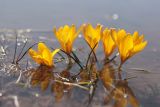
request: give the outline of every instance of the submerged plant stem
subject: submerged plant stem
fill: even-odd
[[[76,86],[83,89],[88,91],[90,89],[88,88],[83,86],[75,83],[65,82],[64,82],[57,80],[53,80],[56,82],[60,83],[71,86]]]

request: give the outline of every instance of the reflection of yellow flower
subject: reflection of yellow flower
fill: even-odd
[[[117,82],[116,80],[116,84],[115,87],[111,93],[111,95],[114,101],[114,107],[128,107],[128,105],[132,106],[133,107],[140,107],[140,106],[139,102],[135,96],[133,91],[132,90],[128,85],[128,82],[125,80],[118,80]]]
[[[53,62],[52,59],[54,56],[59,50],[60,49],[57,49],[52,52],[49,50],[47,46],[43,43],[39,43],[38,46],[38,52],[37,52],[32,49],[29,50],[29,54],[32,58],[33,60],[39,64],[50,66],[53,66]]]
[[[103,46],[105,55],[107,56],[105,57],[109,57],[113,52],[116,47],[116,45],[114,41],[113,40],[111,35],[114,30],[115,29],[110,29],[106,28],[103,32],[102,35],[101,39],[102,39]]]
[[[90,24],[84,24],[83,27],[83,34],[86,41],[90,46],[92,48],[92,50],[99,41],[101,37],[101,33],[102,25],[98,24],[97,25],[94,29],[93,26]],[[97,44],[96,48],[98,46]]]
[[[64,27],[60,27],[59,29],[54,28],[54,33],[60,44],[62,49],[69,54],[70,53],[72,52],[72,46],[75,39],[79,33],[81,29],[79,28],[77,32],[76,29],[75,25],[70,26],[66,25]]]
[[[122,64],[128,59],[137,53],[144,49],[147,44],[147,41],[144,41],[144,37],[143,35],[139,36],[138,32],[134,32],[134,33],[133,35],[129,34],[126,35],[119,41],[118,48],[120,54],[121,60],[121,64]]]

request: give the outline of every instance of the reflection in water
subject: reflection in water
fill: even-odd
[[[63,70],[62,72],[58,73],[53,71],[54,69],[53,67],[49,67],[44,65],[40,65],[37,69],[32,69],[27,72],[30,72],[31,73],[30,78],[31,76],[31,85],[33,86],[37,86],[39,85],[42,91],[44,91],[51,86],[51,92],[53,92],[54,93],[56,102],[62,101],[61,100],[63,96],[65,91],[66,92],[69,93],[69,92],[71,88],[70,84],[68,83],[71,82],[70,79],[71,75],[70,77],[70,72],[68,70],[70,69]]]
[[[135,94],[139,93],[138,98],[141,104],[146,106],[144,107],[150,107],[153,103],[155,106],[159,105],[159,89],[158,84],[156,84],[157,88],[155,87],[150,87],[154,85],[148,82],[154,79],[147,80],[147,81],[151,86],[146,89],[152,89],[152,92],[148,91],[135,91],[138,88],[143,89],[141,85],[143,85],[144,80],[137,80],[141,87],[131,88],[129,86],[134,86],[135,84],[128,83],[128,79],[121,79],[126,77],[120,73],[118,74],[117,70],[113,65],[105,64],[101,70],[98,70],[99,66],[98,68],[95,64],[88,64],[88,70],[84,69],[77,70],[77,67],[72,69],[72,66],[67,66],[66,69],[62,68],[57,70],[58,66],[55,68],[49,68],[44,66],[40,66],[36,68],[31,69],[24,73],[25,79],[20,79],[20,83],[18,84],[24,86],[26,78],[30,81],[30,84],[34,87],[27,89],[29,88],[22,88],[14,84],[13,85],[13,81],[17,79],[17,75],[10,76],[10,80],[6,79],[2,72],[4,73],[3,64],[8,64],[9,60],[12,60],[15,41],[14,32],[7,32],[4,37],[4,33],[1,33],[1,42],[3,43],[0,54],[2,57],[0,60],[1,65],[0,66],[1,74],[0,83],[1,81],[0,88],[0,104],[5,107],[6,107],[11,98],[9,97],[12,95],[18,98],[19,105],[26,102],[27,104],[23,106],[25,107],[34,105],[38,107],[40,102],[43,103],[47,101],[49,105],[53,106],[55,102],[54,101],[58,102],[62,102],[62,106],[66,105],[66,103],[71,104],[78,106],[78,104],[85,105],[84,102],[89,102],[89,100],[94,104],[98,102],[95,102],[95,98],[99,99],[98,105],[102,105],[103,101],[106,105],[106,106],[110,105],[118,107],[120,106],[125,106],[130,105],[134,107],[138,106],[139,104],[133,92],[133,90]],[[29,33],[19,33],[25,35],[21,43],[20,50],[23,45],[23,40],[25,40],[25,36],[30,37],[29,42],[33,42],[30,35],[34,35],[33,39],[37,38],[36,36],[42,34],[35,32],[31,32]],[[20,67],[26,67],[27,58],[25,58],[19,63]],[[51,40],[48,40],[49,36],[43,38],[43,41],[51,42]],[[103,93],[101,86],[101,82],[105,88],[105,92]],[[142,79],[147,76],[143,74],[140,74]],[[45,94],[38,92],[39,87]],[[79,75],[75,77],[75,74],[77,74],[77,71],[81,71]],[[29,60],[29,67],[33,67],[31,63]],[[54,42],[53,46],[57,46],[57,42]],[[64,104],[63,100],[67,97],[67,100]],[[42,35],[51,35],[48,32]],[[6,68],[13,72],[7,65]],[[101,93],[100,96],[97,97],[98,92]],[[48,95],[48,90],[51,90],[52,94],[50,92]],[[90,75],[88,75],[88,71],[90,71]],[[92,83],[89,79],[93,79]],[[93,91],[94,88],[98,91]],[[34,104],[31,101],[35,100]],[[5,56],[4,52],[7,52]],[[98,79],[98,82],[94,81]],[[38,88],[34,88],[36,85]],[[106,97],[103,99],[103,95]],[[68,99],[72,99],[69,101],[68,103]],[[6,57],[8,58],[4,58],[3,55]],[[53,100],[53,95],[55,99]],[[99,91],[98,88],[101,88]],[[66,106],[70,107],[70,105]],[[2,40],[5,39],[5,41]],[[19,72],[19,70],[16,71]]]
[[[81,89],[85,89],[88,93],[89,97],[88,101],[89,105],[91,103],[93,98],[96,93],[96,89],[99,83],[102,81],[103,85],[105,88],[105,92],[106,96],[105,97],[104,102],[106,105],[110,105],[110,104],[114,107],[128,107],[128,105],[130,105],[134,107],[139,107],[139,103],[134,94],[132,90],[128,85],[127,79],[121,79],[121,72],[116,72],[113,66],[109,64],[104,65],[102,69],[98,73],[97,71],[95,63],[93,63],[89,66],[88,70],[90,70],[90,74],[87,70],[80,71],[80,74],[75,76],[71,75],[70,72],[71,67],[67,67],[67,69],[63,70],[60,72],[54,72],[54,68],[41,65],[36,69],[32,69],[28,71],[33,73],[29,76],[31,76],[31,85],[33,86],[37,86],[39,85],[42,91],[44,91],[49,87],[51,88],[51,92],[54,94],[56,103],[57,102],[61,102],[61,101],[64,96],[64,95],[68,97],[66,98],[70,98],[74,96],[74,93],[71,91],[76,87],[77,87]]]
[[[100,76],[104,86],[106,90],[107,96],[106,94],[105,100],[105,104],[107,104],[113,102],[113,106],[116,107],[127,107],[128,104],[130,104],[134,107],[139,107],[139,103],[134,94],[132,90],[128,85],[127,79],[121,79],[121,75],[120,73],[122,72],[116,72],[113,67],[112,65],[108,64],[106,64],[101,71]],[[119,76],[116,76],[117,75]]]

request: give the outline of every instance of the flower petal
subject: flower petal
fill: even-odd
[[[122,29],[118,31],[117,36],[117,44],[119,44],[122,39],[127,35],[126,31],[123,29]]]
[[[46,45],[44,43],[40,42],[39,44],[38,42],[38,50],[39,54],[43,55],[42,54],[44,50],[50,51]]]
[[[52,53],[52,59],[54,57],[56,53],[60,51],[60,49],[55,49]]]
[[[121,63],[124,63],[130,56],[130,54],[133,48],[133,40],[131,36],[132,35],[128,35],[124,37],[120,42],[119,47],[119,51],[121,58]]]
[[[138,40],[139,36],[138,37],[139,34],[136,30],[133,34],[133,40],[134,42]]]
[[[30,50],[28,52],[32,59],[39,64],[41,64],[43,62],[42,59],[41,57],[40,59],[40,56],[37,52],[32,49],[28,49]]]
[[[134,54],[141,51],[142,50],[146,47],[147,43],[147,41],[145,41],[135,46],[134,47],[133,52]]]
[[[103,42],[104,51],[106,56],[108,57],[112,54],[114,49],[115,49],[116,46],[114,41],[113,40],[111,36],[111,29],[110,31],[107,27],[103,32],[102,42]]]
[[[43,49],[42,57],[46,65],[50,66],[53,65],[52,60],[52,56],[50,50],[45,49],[44,51]]]

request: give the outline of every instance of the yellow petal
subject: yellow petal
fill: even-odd
[[[67,25],[65,25],[63,29],[63,31],[61,35],[62,35],[63,42],[66,43],[68,41],[69,37],[69,35],[68,35],[70,32],[70,27]]]
[[[61,33],[63,29],[61,26],[57,31],[56,27],[54,27],[53,31],[55,36],[56,36],[56,37],[59,42],[63,41],[61,39]]]
[[[76,26],[74,24],[71,26],[65,25],[64,27],[60,27],[58,31],[56,33],[56,28],[54,31],[55,34],[61,46],[61,47],[65,52],[70,53],[72,49],[72,45],[75,39],[79,33],[80,32],[80,28],[76,33]]]
[[[83,24],[83,34],[86,41],[90,46],[91,44],[92,38],[90,28],[89,30],[88,24]]]
[[[138,40],[139,36],[138,32],[136,30],[133,35],[133,40],[134,42]]]
[[[68,54],[72,52],[72,42],[70,41],[69,40],[66,44],[66,51]]]
[[[61,27],[57,30],[56,31],[56,27],[54,27],[54,31],[53,29],[55,35],[58,40],[58,41],[62,41],[62,40],[63,35],[62,37],[63,27]]]
[[[39,58],[40,56],[37,52],[32,49],[28,49],[30,50],[28,52],[32,59],[39,64],[43,63],[42,62],[41,58]]]
[[[141,51],[142,50],[146,47],[147,43],[147,41],[146,41],[144,42],[143,42],[135,46],[134,47],[133,52],[134,54]]]
[[[61,47],[62,50],[66,52],[67,52],[66,49],[66,44],[62,43],[60,43]]]
[[[36,63],[40,64],[44,64],[44,61],[41,55],[36,55],[38,56],[33,56],[32,58]]]
[[[111,28],[110,31],[111,29],[111,36],[113,40],[115,43],[116,45],[117,43],[117,32],[115,28]]]
[[[119,51],[121,59],[121,63],[124,63],[130,56],[130,54],[133,48],[133,40],[131,36],[129,35],[125,36],[120,42],[119,47]]]
[[[44,64],[49,66],[53,65],[52,60],[52,56],[50,50],[43,50],[42,54],[43,62],[46,63]]]
[[[119,44],[122,39],[127,35],[126,31],[123,29],[122,29],[118,31],[117,36],[117,44]]]
[[[101,30],[102,26],[99,24],[97,24],[96,28],[92,28],[94,27],[89,23],[90,24],[84,24],[83,27],[83,34],[85,39],[88,44],[88,46],[89,44],[92,49],[99,41],[101,37]],[[98,46],[97,44],[96,48]]]
[[[46,65],[51,66],[52,65],[52,61],[51,52],[47,46],[43,43],[39,43],[38,45],[38,49],[39,53],[42,57],[43,59],[43,63]]]
[[[68,32],[70,28],[68,25],[65,25],[63,29],[64,31],[65,33],[65,31]]]
[[[98,43],[100,39],[102,34],[101,35],[102,31],[101,33],[102,27],[102,25],[98,24],[97,23],[96,29],[96,33],[95,37],[97,38],[97,41]]]
[[[46,45],[44,43],[40,42],[38,45],[38,50],[39,54],[43,55],[42,54],[44,50],[50,51]]]
[[[59,33],[58,31],[59,35],[57,35],[57,37],[59,41],[59,42],[66,43],[67,42],[69,38],[68,34],[70,33],[70,27],[67,25],[63,26],[65,27],[60,27],[59,29]]]
[[[31,57],[39,55],[37,52],[32,49],[28,49],[30,50],[28,52]]]
[[[52,53],[52,59],[54,57],[56,53],[60,51],[60,49],[55,49]]]
[[[113,40],[111,36],[111,29],[110,31],[107,27],[103,32],[102,42],[103,42],[104,51],[106,56],[108,57],[112,54],[114,49],[115,49],[116,46],[114,41]]]
[[[37,52],[32,49],[28,49],[30,50],[28,52],[32,59],[39,64],[43,63],[42,62],[41,58],[39,58],[40,56]]]
[[[71,41],[69,42],[73,42],[77,35],[76,34],[76,29],[75,25],[72,25],[70,28],[69,33],[68,31],[68,35],[65,36],[68,36],[68,41],[65,42]]]
[[[138,37],[136,41],[134,41],[134,44],[137,45],[141,43],[141,41],[142,43],[144,39],[144,35],[142,35]]]
[[[106,35],[110,35],[108,34],[110,33],[108,28],[105,28],[101,36],[102,41],[104,41],[106,37]]]

